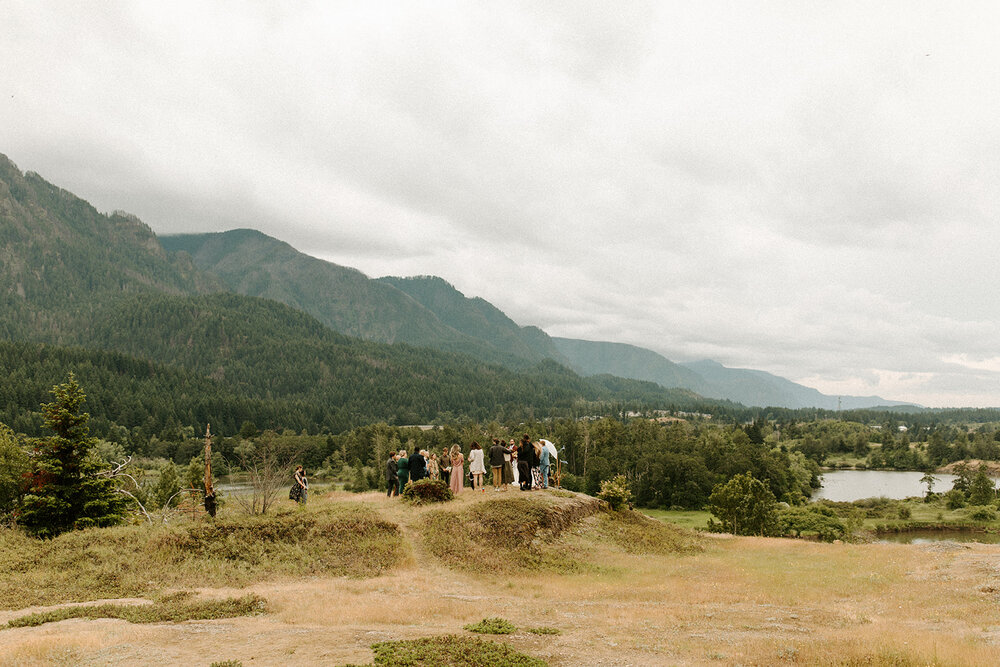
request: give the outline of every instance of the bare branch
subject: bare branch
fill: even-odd
[[[139,508],[145,516],[148,522],[151,524],[153,523],[152,519],[141,502],[140,502],[136,496],[129,492],[123,489],[117,489],[118,492],[128,496],[137,504]]]

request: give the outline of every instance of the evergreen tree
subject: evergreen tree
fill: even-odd
[[[36,442],[29,481],[29,491],[24,500],[20,523],[36,536],[49,538],[71,529],[114,525],[123,522],[126,514],[126,497],[116,492],[112,478],[100,474],[101,464],[93,457],[87,457],[97,441],[89,436],[89,415],[81,410],[85,395],[71,372],[66,383],[57,385],[51,390],[55,400],[42,406],[45,425],[54,435]]]
[[[988,505],[993,503],[996,498],[996,494],[993,482],[987,474],[984,468],[980,467],[975,474],[969,486],[968,495],[969,504],[974,505]]]
[[[25,476],[29,469],[29,459],[19,440],[5,424],[0,423],[0,521],[7,513],[15,511],[24,493]]]

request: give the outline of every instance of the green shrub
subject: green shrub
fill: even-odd
[[[506,667],[546,667],[547,663],[519,652],[505,644],[483,640],[477,637],[449,635],[420,639],[378,643],[371,646],[375,656],[374,663],[376,667],[402,666],[469,667],[475,666]]]
[[[836,516],[833,510],[828,507],[813,505],[784,508],[778,512],[778,518],[780,534],[793,537],[802,537],[808,535],[814,535],[822,541],[831,542],[837,539],[843,539],[847,537],[848,529],[844,522]]]
[[[947,509],[952,510],[959,509],[966,506],[966,496],[964,492],[958,489],[952,489],[945,494],[945,501]]]
[[[442,480],[434,480],[429,478],[425,478],[415,482],[408,482],[405,487],[401,495],[403,499],[414,504],[419,505],[428,503],[443,502],[451,501],[454,497],[449,485]]]
[[[969,508],[969,518],[975,521],[987,522],[988,521],[993,521],[997,519],[997,512],[993,507],[987,506],[973,506]]]
[[[912,510],[907,506],[903,505],[898,508],[898,517],[905,520],[910,519],[912,515]]]
[[[527,629],[527,632],[538,635],[558,635],[562,634],[562,631],[556,628],[544,626],[543,627],[531,628]]]
[[[517,629],[514,625],[505,619],[497,617],[492,618],[486,618],[475,624],[471,624],[464,626],[465,630],[482,634],[492,634],[496,635],[513,634]]]
[[[627,478],[623,475],[618,475],[609,480],[602,481],[600,485],[600,490],[596,497],[607,502],[614,511],[630,505],[632,498],[632,493]]]

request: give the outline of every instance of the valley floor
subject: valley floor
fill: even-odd
[[[430,509],[410,507],[376,494],[331,494],[309,502],[364,502],[401,527],[410,552],[392,573],[368,579],[320,578],[268,581],[245,589],[267,598],[271,612],[263,616],[172,624],[134,625],[118,620],[68,620],[36,627],[0,630],[0,665],[209,665],[214,661],[239,660],[244,665],[335,665],[371,662],[373,642],[467,633],[462,626],[489,617],[504,617],[520,629],[513,635],[489,637],[555,666],[844,664],[849,665],[988,665],[1000,662],[1000,547],[984,545],[825,544],[794,540],[705,536],[698,552],[673,555],[629,553],[609,542],[589,540],[585,531],[570,530],[559,539],[566,549],[585,557],[589,566],[565,573],[450,569],[428,553],[421,537],[422,517]],[[450,507],[470,506],[501,494],[464,492]],[[198,589],[203,597],[222,597],[247,592],[230,589]],[[525,631],[537,627],[557,628],[561,635],[535,635]],[[0,624],[27,612],[0,611]]]

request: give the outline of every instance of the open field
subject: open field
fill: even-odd
[[[619,521],[578,500],[544,493],[475,494],[468,491],[443,507],[411,507],[378,495],[334,493],[311,499],[307,514],[340,516],[358,503],[399,527],[403,545],[393,565],[325,573],[316,567],[305,570],[244,566],[227,586],[224,561],[199,585],[196,562],[184,562],[184,587],[206,600],[256,594],[268,601],[265,615],[169,623],[131,624],[124,620],[75,618],[33,627],[0,630],[0,665],[208,665],[215,661],[240,660],[245,665],[371,663],[373,642],[469,633],[463,627],[494,616],[508,620],[519,629],[513,634],[486,637],[553,665],[763,665],[788,664],[883,665],[983,665],[1000,663],[1000,548],[984,545],[825,544],[795,540],[694,536],[642,520]],[[512,544],[483,544],[489,537],[469,521],[485,521],[502,533],[512,526],[498,503],[507,502],[540,530],[534,540],[514,536]],[[0,610],[0,623],[47,608],[61,596],[55,586],[29,608]],[[136,593],[148,599],[180,586],[174,574]],[[557,516],[538,525],[539,514],[518,503],[529,500]],[[41,582],[49,566],[39,561],[32,585]],[[541,635],[527,632],[528,628],[553,628],[561,634]],[[448,518],[456,523],[449,547]]]

